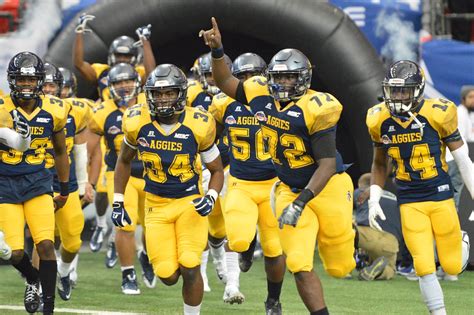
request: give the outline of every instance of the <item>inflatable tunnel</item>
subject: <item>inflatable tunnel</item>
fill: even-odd
[[[338,98],[344,107],[342,117],[338,127],[337,144],[345,163],[355,163],[348,171],[355,181],[361,173],[369,171],[372,158],[372,146],[365,124],[366,109],[378,102],[377,97],[380,93],[380,83],[383,77],[383,65],[375,51],[354,23],[340,10],[325,2],[314,0],[289,1],[285,0],[234,0],[230,1],[214,0],[142,0],[138,1],[118,0],[101,1],[88,8],[87,13],[97,17],[88,24],[93,32],[84,34],[84,60],[91,62],[106,62],[108,46],[117,36],[126,35],[136,38],[135,28],[152,23],[152,45],[157,63],[174,63],[187,71],[199,55],[209,51],[198,34],[199,30],[211,28],[210,17],[216,17],[222,34],[226,53],[233,59],[242,53],[251,51],[259,54],[268,62],[278,50],[290,47],[297,48],[307,55],[314,66],[312,87],[317,90],[329,92]],[[75,19],[57,37],[51,45],[45,59],[58,65],[72,68],[72,53]],[[95,88],[88,85],[80,78],[78,95],[94,98]]]

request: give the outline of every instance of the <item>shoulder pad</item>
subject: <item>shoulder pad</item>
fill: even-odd
[[[343,108],[339,101],[335,97],[328,93],[310,91],[295,103],[302,108],[305,113],[306,121],[310,135],[334,127],[339,120]]]
[[[96,73],[96,77],[99,78],[103,71],[109,69],[109,65],[107,64],[95,63],[91,65],[93,69],[94,69]]]

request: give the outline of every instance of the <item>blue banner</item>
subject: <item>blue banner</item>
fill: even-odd
[[[471,44],[453,40],[433,40],[423,44],[421,48],[421,64],[424,69],[427,82],[425,93],[428,97],[444,97],[458,104],[460,103],[460,90],[463,85],[474,85],[474,44]]]
[[[407,59],[417,61],[419,38],[418,33],[421,27],[421,0],[329,0],[330,3],[340,8],[347,14],[348,14],[365,35],[369,41],[383,58],[390,61],[394,60]]]

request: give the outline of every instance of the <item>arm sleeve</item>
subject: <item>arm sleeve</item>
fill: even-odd
[[[311,138],[312,152],[315,159],[319,160],[323,158],[336,158],[336,128],[331,128],[323,132],[319,132],[312,135]]]
[[[29,148],[31,141],[31,137],[24,138],[19,134],[13,130],[8,128],[0,128],[0,143],[1,143],[14,149],[18,151],[25,151]]]
[[[237,87],[236,94],[236,100],[241,103],[244,104],[248,104],[247,98],[246,95],[244,88],[243,82],[240,81]]]

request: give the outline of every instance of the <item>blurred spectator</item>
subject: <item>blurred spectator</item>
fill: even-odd
[[[465,142],[474,142],[474,85],[462,86],[461,93],[461,104],[457,107],[458,119],[458,129],[462,137]],[[458,168],[449,150],[446,153],[446,159],[448,166],[448,170],[454,190],[454,197],[457,211],[459,211],[458,207],[460,200],[462,189],[465,186]]]
[[[354,211],[356,226],[358,233],[358,247],[368,255],[370,265],[362,269],[359,275],[359,279],[364,280],[388,280],[394,277],[397,271],[396,265],[399,248],[402,261],[406,261],[405,265],[411,265],[411,257],[404,242],[401,227],[400,216],[396,196],[388,191],[384,191],[380,204],[386,216],[386,221],[378,221],[383,230],[383,232],[370,228],[368,217],[368,193],[370,185],[370,173],[366,173],[361,176],[358,183],[359,188],[354,191]]]
[[[472,21],[465,19],[453,19],[451,22],[451,31],[453,39],[466,42],[470,42],[472,37]],[[474,0],[448,0],[448,7],[451,13],[456,13],[460,14],[467,13],[474,13]]]

